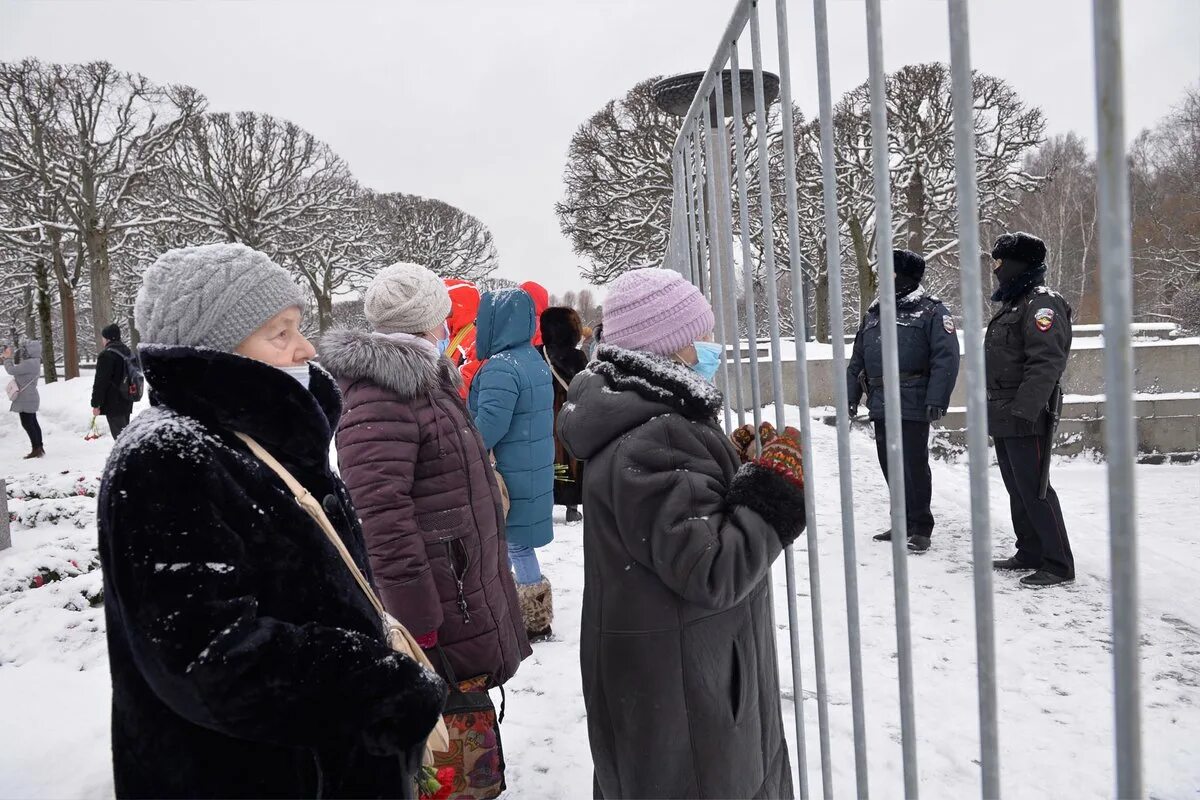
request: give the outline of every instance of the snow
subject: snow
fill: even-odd
[[[1133,348],[1155,347],[1200,346],[1200,337],[1182,337],[1174,339],[1148,338],[1140,338],[1135,333],[1132,343]],[[809,361],[825,361],[832,360],[832,345],[820,342],[810,341],[806,343],[806,356]],[[1072,351],[1084,350],[1103,349],[1105,340],[1101,334],[1092,336],[1076,336],[1072,342]],[[796,361],[796,348],[793,338],[781,337],[780,346],[781,361]],[[764,363],[770,350],[770,339],[759,340],[760,362]],[[965,352],[965,335],[961,329],[957,331],[960,342],[960,351]],[[853,339],[849,339],[846,346],[846,356],[848,360],[852,349]],[[747,350],[743,342],[743,358]]]
[[[29,447],[14,415],[0,414],[0,471],[12,484],[13,548],[0,554],[0,703],[7,723],[0,728],[0,797],[103,798],[112,796],[108,743],[109,683],[95,555],[94,489],[112,441],[87,442],[87,379],[43,388],[47,459],[35,463],[19,460]],[[1019,590],[1016,575],[995,575],[1002,788],[1005,798],[1097,798],[1113,796],[1113,719],[1105,464],[1079,458],[1057,462],[1053,473],[1077,560],[1078,582],[1064,589],[1042,592]],[[1200,545],[1192,520],[1200,518],[1200,465],[1137,465],[1144,750],[1147,793],[1155,798],[1195,798],[1200,781],[1200,581],[1195,581]],[[934,462],[934,512],[939,522],[931,552],[909,559],[919,767],[923,793],[934,798],[978,797],[978,731],[968,492],[966,463]],[[579,669],[579,622],[582,594],[582,527],[566,525],[558,508],[556,541],[540,552],[543,569],[555,587],[555,640],[539,644],[507,687],[507,715],[503,729],[511,797],[580,798],[591,795],[591,771]],[[851,438],[870,784],[876,797],[900,797],[902,784],[890,546],[871,542],[870,535],[888,525],[887,495],[869,434],[857,427]],[[834,428],[815,421],[808,475],[815,484],[835,797],[853,794],[854,772],[841,527]],[[806,537],[796,549],[808,770],[812,790],[821,786]],[[793,734],[785,578],[782,558],[773,572],[786,731]],[[1012,553],[1007,497],[993,466],[990,503],[996,555]],[[49,569],[61,578],[32,589],[33,576]]]

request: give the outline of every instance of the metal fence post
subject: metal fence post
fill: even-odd
[[[741,364],[741,353],[732,234],[731,183],[729,165],[729,144],[725,119],[724,87],[725,81],[721,76],[715,95],[716,120],[719,124],[710,130],[711,152],[716,154],[714,160],[716,167],[717,209],[722,221],[720,241],[722,258],[722,274],[724,297],[727,313],[725,326],[727,335],[726,346],[732,345],[732,368],[738,427],[745,425],[745,402]],[[730,79],[737,81],[737,86],[730,89],[740,92],[740,80],[734,72]]]
[[[967,0],[949,0],[949,19],[960,263],[961,298],[964,327],[967,392],[967,428],[971,506],[972,547],[980,729],[981,790],[984,798],[999,798],[1000,789],[996,663],[994,627],[992,559],[988,471],[990,464],[988,439],[981,294],[978,195],[976,177],[974,112]]]
[[[907,562],[906,514],[902,452],[901,409],[898,365],[895,290],[892,249],[888,134],[880,0],[866,0],[868,44],[872,155],[875,188],[877,261],[883,357],[886,443],[891,506],[892,546],[903,763],[906,798],[913,800],[919,796],[918,779]]]
[[[720,241],[723,237],[722,228],[728,225],[719,218],[713,149],[708,124],[698,124],[696,134],[705,153],[708,230],[712,232],[714,241],[710,241],[708,251],[709,259],[711,296],[715,314],[717,342],[722,346],[720,369],[723,388],[723,419],[726,432],[731,432],[730,386],[727,348],[728,340],[724,302],[724,281],[721,261],[724,249]],[[709,111],[706,103],[703,114],[707,118]]]
[[[732,103],[734,118],[735,169],[737,178],[738,200],[739,237],[741,241],[743,287],[747,332],[752,414],[755,429],[756,449],[761,447],[758,431],[762,421],[762,392],[758,359],[758,326],[754,287],[754,275],[753,258],[749,229],[748,193],[745,154],[744,120],[740,87],[740,73],[737,42],[735,38],[729,45],[729,60],[731,72],[738,80],[737,90],[732,92]]]
[[[800,411],[802,450],[811,467],[813,454],[807,352],[807,304],[803,286],[803,272],[798,224],[796,162],[790,69],[790,56],[787,25],[786,0],[775,0],[780,81],[780,96],[784,159],[784,180],[792,295],[792,309],[798,406]],[[815,677],[817,696],[823,795],[827,800],[832,800],[833,794],[831,752],[819,551],[816,520],[815,471],[810,468],[805,471],[806,533]]]
[[[827,272],[829,277],[829,307],[833,355],[833,384],[836,409],[844,574],[846,591],[848,640],[857,796],[863,800],[869,795],[861,635],[854,514],[848,391],[844,377],[847,371],[840,249],[840,235],[836,190],[836,161],[833,140],[833,108],[831,90],[826,0],[813,0],[821,137],[823,192],[825,219]]]
[[[1096,77],[1098,205],[1106,393],[1104,427],[1107,462],[1113,634],[1117,797],[1131,798],[1143,795],[1138,641],[1137,528],[1135,483],[1136,429],[1133,400],[1131,234],[1124,118],[1123,66],[1120,0],[1093,0]]]
[[[781,432],[786,426],[786,412],[783,390],[778,291],[772,222],[766,107],[762,73],[761,38],[758,2],[751,2],[750,17],[751,43],[756,120],[760,206],[762,225],[762,241],[767,274],[767,298],[772,349],[772,393],[777,427]],[[803,683],[799,639],[796,623],[798,615],[794,546],[789,545],[784,551],[792,671],[800,789],[802,798],[809,796],[803,706]]]

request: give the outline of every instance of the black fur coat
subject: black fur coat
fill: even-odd
[[[114,448],[101,488],[98,517],[112,683],[112,744],[116,795],[122,797],[410,797],[412,770],[445,699],[443,683],[409,659],[394,654],[384,642],[377,617],[332,546],[283,485],[232,435],[236,430],[254,437],[318,498],[361,568],[368,569],[361,531],[347,493],[329,466],[330,437],[342,407],[336,386],[323,370],[312,368],[312,392],[280,370],[237,356],[199,349],[149,347],[141,350],[154,408],[137,417]]]

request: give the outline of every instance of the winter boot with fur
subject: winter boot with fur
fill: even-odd
[[[517,590],[522,616],[530,642],[544,641],[552,636],[553,611],[552,590],[549,582],[544,576],[539,582],[531,584],[517,584]]]

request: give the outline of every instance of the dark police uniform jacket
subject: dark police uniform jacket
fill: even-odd
[[[985,337],[986,378],[989,431],[993,437],[1040,435],[1045,432],[1048,419],[1047,406],[1054,389],[1061,379],[1066,367],[1072,340],[1071,308],[1062,296],[1044,286],[1035,286],[1027,293],[1006,303],[991,319]]]
[[[926,421],[926,406],[947,408],[956,382],[960,360],[959,344],[953,319],[945,305],[936,297],[919,290],[897,300],[897,346],[900,376],[902,420]],[[865,391],[870,419],[884,420],[883,355],[879,303],[877,299],[869,309],[857,332],[846,378],[850,405],[857,405]]]

